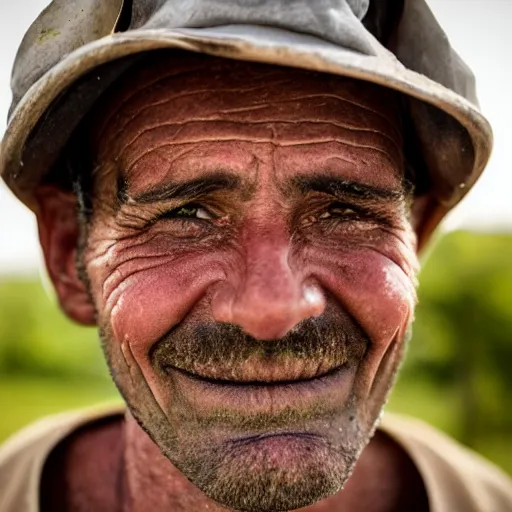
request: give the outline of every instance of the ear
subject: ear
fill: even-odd
[[[76,266],[76,261],[80,235],[80,231],[77,216],[77,199],[74,193],[64,191],[52,185],[40,186],[36,193],[38,204],[37,219],[41,246],[43,251],[48,272],[58,296],[61,308],[72,319],[79,323],[86,325],[95,325],[95,309],[86,285],[79,276]]]

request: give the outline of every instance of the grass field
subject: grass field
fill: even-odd
[[[86,382],[33,377],[29,378],[0,378],[0,407],[4,413],[0,424],[0,442],[19,429],[38,418],[66,410],[78,408],[109,401],[120,401],[117,391],[108,381]]]

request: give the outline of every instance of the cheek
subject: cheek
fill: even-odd
[[[415,271],[417,259],[405,246],[403,251],[384,252],[374,249],[366,248],[338,251],[323,252],[320,262],[313,271],[324,288],[328,290],[342,307],[346,309],[369,337],[370,345],[359,373],[358,393],[367,396],[380,373],[388,373],[384,380],[389,381],[399,361],[395,359],[402,351],[393,351],[397,346],[401,347],[414,314],[414,309],[417,301]],[[387,369],[386,353],[394,353],[392,365]],[[320,254],[316,254],[317,262]]]
[[[212,255],[189,253],[175,257],[167,255],[138,258],[119,265],[105,278],[100,295],[100,324],[105,332],[110,332],[108,352],[122,355],[122,359],[116,358],[122,366],[113,370],[127,371],[137,377],[129,379],[130,384],[118,382],[124,389],[125,395],[131,391],[133,386],[140,386],[146,384],[151,391],[148,400],[154,398],[161,409],[166,400],[159,385],[158,378],[152,367],[149,354],[154,344],[179,323],[201,299],[209,288],[216,282],[224,279],[225,274],[220,263]],[[137,403],[141,398],[136,396],[133,403]]]
[[[406,329],[411,320],[417,300],[416,289],[416,276],[419,266],[415,250],[415,235],[408,226],[393,232],[381,229],[370,229],[366,231],[346,228],[342,226],[338,229],[318,236],[317,230],[312,230],[309,237],[304,239],[304,257],[313,267],[312,271],[340,305],[350,313],[368,335],[372,344],[378,346],[388,344],[398,331]]]
[[[89,267],[91,276],[95,276],[93,286],[95,293],[101,324],[108,325],[114,341],[123,345],[128,343],[136,359],[145,358],[153,344],[180,322],[214,283],[224,279],[225,275],[221,258],[214,253],[191,251],[170,252],[148,256],[147,254],[132,254],[135,250],[115,248],[108,257],[110,264],[105,264],[105,257],[96,259]],[[132,253],[128,260],[126,253]]]
[[[407,326],[412,316],[416,300],[414,280],[403,271],[401,267],[388,258],[376,252],[366,250],[345,254],[341,257],[333,253],[324,257],[322,266],[318,273],[324,285],[365,330],[373,344],[380,345],[388,343],[397,333],[401,329]]]

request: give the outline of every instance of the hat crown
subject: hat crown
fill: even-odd
[[[368,10],[370,0],[231,0],[133,0],[132,9],[135,14],[134,18],[146,19],[154,13],[162,9],[164,5],[171,7],[176,15],[176,26],[180,26],[179,19],[196,17],[198,14],[202,18],[229,11],[234,19],[242,13],[242,17],[249,11],[263,13],[278,13],[282,16],[287,17],[291,10],[313,11],[317,13],[324,13],[330,15],[339,11],[344,11],[348,8],[358,19],[362,19]]]
[[[361,21],[366,13],[369,5],[369,0],[182,0],[137,0],[133,3],[130,29],[174,29],[207,28],[219,26],[239,25],[274,27],[312,36],[365,55],[376,55],[374,40],[362,25]]]
[[[254,22],[264,20],[274,26],[278,26],[284,23],[288,25],[305,25],[304,20],[308,20],[315,25],[324,24],[327,29],[338,16],[351,14],[361,21],[368,9],[371,0],[132,0],[133,23],[130,28],[138,28],[145,25],[151,17],[158,13],[167,12],[167,28],[207,27],[220,20],[221,24]]]

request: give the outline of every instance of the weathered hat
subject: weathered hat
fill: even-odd
[[[418,199],[415,204],[415,227],[422,245],[447,211],[460,201],[482,172],[489,158],[492,142],[491,127],[478,110],[473,75],[454,51],[424,0],[54,0],[41,14],[27,32],[18,51],[12,78],[13,101],[0,155],[0,171],[7,184],[24,203],[35,210],[34,190],[50,172],[55,172],[55,165],[71,134],[100,95],[144,52],[157,49],[174,48],[229,58],[302,68],[345,76],[376,83],[403,93],[405,98],[405,156],[416,174]]]

